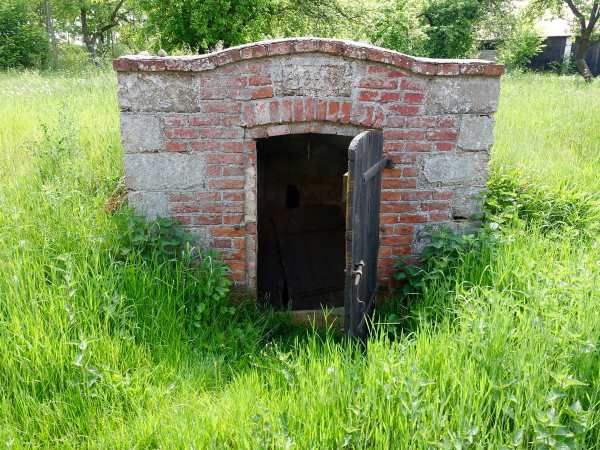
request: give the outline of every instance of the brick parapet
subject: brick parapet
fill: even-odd
[[[504,66],[487,61],[474,59],[456,60],[424,58],[414,57],[391,50],[367,44],[343,40],[319,38],[287,38],[247,44],[204,55],[162,57],[142,55],[129,55],[114,59],[113,66],[116,71],[131,72],[202,72],[237,62],[268,57],[308,53],[320,53],[385,64],[417,74],[428,76],[487,76],[496,77],[504,74]]]

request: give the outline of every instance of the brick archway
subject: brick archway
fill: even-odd
[[[379,255],[379,277],[386,282],[398,255],[418,255],[428,224],[448,224],[460,230],[475,225],[487,174],[487,163],[492,142],[493,116],[497,106],[502,66],[478,60],[437,60],[415,58],[385,49],[352,42],[309,38],[260,42],[207,55],[188,57],[167,57],[127,56],[113,62],[118,73],[122,139],[125,152],[126,181],[132,206],[149,217],[160,215],[179,218],[203,243],[221,250],[237,282],[253,288],[256,270],[256,138],[301,133],[356,134],[367,127],[384,130],[384,150],[394,165],[384,172],[381,196],[381,245]]]

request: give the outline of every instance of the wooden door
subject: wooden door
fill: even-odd
[[[381,171],[387,164],[387,160],[383,155],[383,136],[381,131],[365,131],[356,136],[352,141],[348,149],[349,168],[347,188],[348,197],[346,219],[347,234],[346,242],[345,329],[350,338],[366,338],[368,328],[367,319],[372,310],[377,286],[377,262],[379,243],[379,222],[381,179]]]

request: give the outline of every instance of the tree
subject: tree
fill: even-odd
[[[0,69],[13,68],[32,68],[45,66],[48,59],[48,41],[43,28],[39,22],[39,18],[27,0],[0,0]]]
[[[484,13],[484,3],[478,0],[432,0],[426,4],[420,16],[426,20],[427,24],[425,31],[428,38],[425,45],[426,54],[431,57],[455,58],[467,56],[474,49],[477,24],[482,20]]]
[[[354,39],[364,38],[363,20],[369,13],[364,1],[324,0],[279,0],[273,2],[272,27],[271,33],[276,36],[308,36],[331,37]]]
[[[478,28],[483,19],[499,4],[504,3],[508,0],[387,0],[374,15],[375,19],[367,34],[371,40],[381,45],[401,51],[423,56],[447,58],[468,57],[475,47]]]
[[[579,34],[578,38],[576,51],[574,57],[575,63],[578,70],[585,80],[589,82],[593,79],[593,75],[586,61],[586,57],[590,47],[592,36],[600,18],[600,0],[538,0],[534,2],[543,8],[561,9],[565,4],[573,14],[575,18]]]
[[[42,15],[44,16],[44,20],[47,34],[50,45],[52,58],[52,65],[56,64],[57,56],[57,45],[56,36],[54,30],[54,21],[52,5],[50,0],[43,0],[43,8]]]
[[[90,56],[95,56],[99,46],[105,42],[106,36],[110,32],[121,23],[128,21],[127,12],[124,7],[125,0],[67,0],[55,1],[55,15],[62,21],[62,25],[65,30],[71,30],[81,36],[83,42]]]
[[[392,0],[379,6],[371,15],[371,23],[367,30],[368,39],[375,44],[409,54],[423,56],[428,56],[425,49],[427,37],[422,22],[419,18],[422,11],[422,5],[416,1],[396,0]]]
[[[227,47],[262,38],[269,31],[273,5],[272,1],[266,0],[139,0],[139,7],[146,17],[145,23],[142,31],[150,42],[154,40],[154,47],[161,47],[168,51],[184,48],[200,53],[213,49],[219,44]]]
[[[593,4],[589,1],[580,1],[575,3],[576,0],[564,0],[572,12],[575,16],[579,26],[579,32],[580,34],[577,48],[575,54],[575,63],[579,71],[586,81],[591,81],[593,76],[586,61],[586,57],[589,50],[592,34],[600,16],[600,1],[594,0]],[[589,17],[586,19],[585,14]]]
[[[542,51],[544,47],[544,38],[537,28],[537,22],[540,16],[539,8],[526,7],[522,8],[515,8],[511,2],[499,2],[487,11],[486,16],[479,26],[478,35],[484,41],[492,45],[497,52],[497,60],[511,69],[525,69],[533,57]]]

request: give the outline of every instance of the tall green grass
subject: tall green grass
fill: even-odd
[[[107,213],[106,201],[119,191],[122,171],[114,77],[103,73],[83,79],[24,74],[0,74],[0,152],[0,447],[29,448],[557,448],[561,442],[573,448],[599,448],[600,246],[597,237],[572,232],[572,227],[546,227],[537,220],[503,223],[498,246],[461,256],[457,269],[432,280],[408,312],[404,328],[380,324],[366,351],[341,343],[331,334],[299,333],[295,337],[270,316],[245,304],[190,328],[185,305],[201,296],[193,269],[180,261],[166,261],[130,251],[122,238],[126,213]],[[531,75],[505,78],[497,124],[493,170],[502,175],[518,168],[522,180],[559,195],[566,186],[580,195],[598,195],[599,179],[600,85],[585,86],[572,78]],[[530,201],[531,208],[544,210],[544,202]]]
[[[585,83],[581,77],[569,76],[559,77],[540,74],[506,75],[501,87],[500,104],[495,131],[494,166],[517,169],[526,177],[554,187],[570,185],[583,192],[600,193],[600,178],[597,171],[600,163],[600,80],[594,80],[592,87]]]

